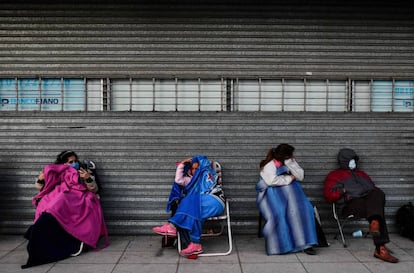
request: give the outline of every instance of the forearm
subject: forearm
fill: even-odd
[[[327,201],[331,203],[338,201],[342,196],[343,194],[343,190],[340,186],[340,180],[334,173],[330,173],[325,179],[324,186],[324,196]]]
[[[261,176],[264,180],[267,185],[272,186],[281,186],[288,185],[293,181],[294,177],[291,175],[276,175],[276,168],[272,162],[271,164],[267,164],[263,169],[260,174]]]
[[[302,169],[296,161],[297,160],[290,158],[292,159],[285,160],[285,164],[288,168],[293,176],[294,176],[296,180],[301,181],[303,181],[304,177],[304,172],[303,167]]]
[[[183,163],[179,163],[177,167],[175,177],[175,181],[178,185],[182,186],[186,186],[191,180],[191,178],[187,176],[184,175],[184,165]]]

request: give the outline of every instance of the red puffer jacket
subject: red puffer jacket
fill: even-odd
[[[330,203],[336,202],[341,198],[344,193],[343,189],[344,187],[340,184],[347,180],[351,178],[352,174],[350,170],[342,169],[337,169],[330,172],[325,179],[324,186],[324,196],[326,200]],[[354,171],[355,175],[360,176],[368,180],[373,184],[374,184],[370,177],[364,172],[357,169]]]

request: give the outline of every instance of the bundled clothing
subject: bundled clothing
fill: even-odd
[[[256,186],[257,196],[256,201],[259,209],[266,221],[262,231],[266,244],[266,251],[267,255],[282,254],[292,252],[297,252],[318,244],[318,239],[316,231],[314,209],[312,205],[304,193],[299,181],[293,180],[290,174],[301,180],[303,179],[303,170],[294,159],[288,159],[284,163],[274,160],[267,163],[262,170],[260,179]]]
[[[192,177],[188,177],[187,181],[178,183],[174,181],[167,206],[167,212],[169,212],[174,202],[179,202],[178,207],[173,216],[168,221],[180,229],[188,231],[191,242],[200,243],[202,231],[202,226],[205,219],[222,214],[224,209],[224,196],[220,184],[217,183],[217,175],[215,171],[207,157],[202,155],[197,155],[191,161],[198,162],[199,166]],[[178,166],[177,172],[185,171],[183,166]]]
[[[79,175],[77,170],[67,165],[60,165],[53,164],[45,167],[44,172],[45,180],[45,184],[42,190],[33,198],[32,203],[36,207],[34,223],[29,229],[24,236],[29,240],[28,247],[29,259],[25,267],[57,261],[68,257],[79,249],[81,243],[83,243],[92,248],[96,248],[99,239],[102,235],[105,236],[107,245],[109,244],[107,232],[102,210],[98,196],[87,189],[85,184],[79,182]]]

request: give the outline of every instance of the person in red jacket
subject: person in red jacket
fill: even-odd
[[[383,191],[376,186],[368,174],[363,171],[358,169],[357,165],[359,158],[353,149],[345,148],[339,151],[337,158],[340,167],[330,172],[325,179],[324,186],[324,196],[327,201],[331,203],[336,202],[343,201],[345,205],[341,213],[346,216],[352,214],[358,218],[366,218],[369,223],[369,233],[373,236],[373,240],[375,245],[374,257],[389,262],[394,263],[399,262],[397,258],[391,255],[385,245],[389,240],[388,232],[384,215],[385,199],[385,195]]]

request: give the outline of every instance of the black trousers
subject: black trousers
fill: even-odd
[[[342,213],[346,216],[352,214],[358,218],[366,218],[370,222],[373,220],[378,220],[380,224],[380,236],[373,238],[375,246],[383,245],[389,242],[389,237],[384,214],[385,200],[385,195],[383,191],[378,188],[374,188],[366,197],[356,198],[346,201],[345,207],[343,208]]]
[[[64,230],[58,222],[51,214],[44,212],[28,230],[25,234],[24,237],[29,240],[27,246],[27,250],[29,255],[27,263],[21,267],[26,268],[38,265],[54,262],[68,258],[71,254],[76,252],[79,250],[81,242]]]

